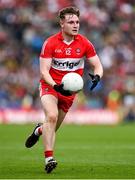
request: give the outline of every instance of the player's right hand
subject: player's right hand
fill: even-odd
[[[55,84],[53,88],[54,88],[54,90],[60,93],[65,96],[71,96],[72,95],[70,91],[66,90],[63,89],[63,86],[65,85],[61,84],[59,85]]]

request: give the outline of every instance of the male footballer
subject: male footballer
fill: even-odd
[[[60,126],[64,119],[75,98],[75,94],[71,94],[68,90],[64,90],[61,81],[64,75],[70,72],[75,72],[82,76],[84,68],[84,61],[87,60],[90,64],[93,69],[93,75],[89,74],[92,81],[92,85],[91,90],[95,88],[98,83],[103,75],[103,69],[102,65],[93,45],[87,38],[82,35],[78,33],[80,25],[80,21],[79,18],[80,14],[79,10],[75,7],[67,7],[59,11],[59,19],[61,30],[56,34],[51,36],[46,40],[43,45],[40,56],[40,73],[41,77],[40,84],[40,96],[43,109],[46,117],[43,124],[38,124],[35,128],[30,136],[26,139],[25,146],[30,149],[39,139],[41,134],[43,138],[44,151],[45,163],[45,172],[50,173],[57,166],[57,162],[54,156],[54,148],[56,132]]]

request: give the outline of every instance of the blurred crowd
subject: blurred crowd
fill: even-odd
[[[39,56],[42,45],[45,39],[51,35],[59,31],[60,29],[57,16],[60,8],[72,5],[78,7],[81,13],[81,23],[80,32],[89,38],[89,39],[94,45],[104,67],[104,75],[100,83],[92,93],[89,89],[91,85],[90,78],[88,75],[89,69],[88,63],[85,64],[85,70],[84,77],[85,81],[84,92],[79,94],[75,106],[77,108],[83,108],[87,109],[92,108],[107,108],[113,110],[123,109],[126,119],[135,119],[135,40],[135,0],[20,0],[0,0],[0,109],[7,108],[40,108],[39,94],[38,90],[39,82]]]

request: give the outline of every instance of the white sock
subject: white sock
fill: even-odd
[[[34,133],[36,136],[40,136],[42,134],[39,134],[39,130],[38,132],[39,128],[41,128],[41,126],[37,128],[36,129],[34,132]]]
[[[46,158],[45,159],[45,163],[47,164],[49,160],[53,159],[53,157],[48,157]]]

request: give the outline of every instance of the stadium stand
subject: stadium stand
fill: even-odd
[[[91,84],[88,74],[88,65],[86,62],[86,68],[87,70],[84,75],[85,83],[84,91],[85,97],[81,92],[73,108],[86,109],[100,109],[105,108],[117,111],[121,109],[124,115],[127,120],[132,119],[135,117],[135,49],[134,51],[135,43],[135,0],[115,0],[111,1],[101,0],[71,0],[73,1],[67,0],[64,1],[60,0],[20,0],[22,1],[14,0],[1,0],[0,3],[0,109],[9,108],[17,109],[21,108],[28,109],[34,108],[39,110],[41,106],[39,102],[38,86],[39,80],[39,59],[38,59],[42,44],[46,38],[59,30],[57,15],[58,10],[65,6],[72,5],[77,6],[81,12],[81,33],[86,35],[94,44],[104,67],[104,77],[93,93],[90,93],[89,89]]]

